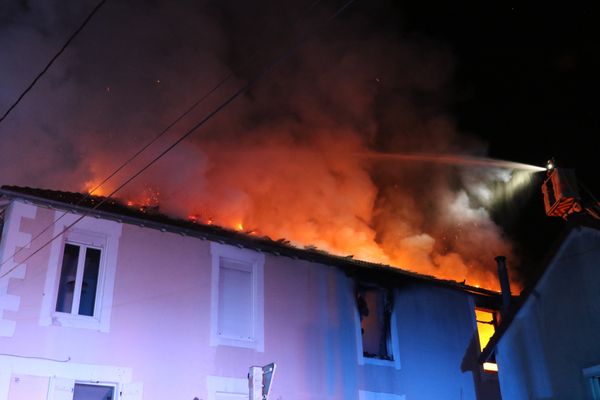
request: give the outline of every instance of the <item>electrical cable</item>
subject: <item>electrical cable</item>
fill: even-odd
[[[289,57],[311,36],[317,33],[320,29],[307,32],[303,35],[291,46],[272,60],[257,74],[243,85],[223,102],[216,107],[175,141],[115,189],[101,201],[89,210],[85,212],[72,223],[66,226],[62,231],[55,235],[47,241],[40,247],[31,253],[23,260],[5,272],[0,275],[0,279],[9,274],[66,232],[84,218],[89,215],[91,211],[98,208],[112,198],[112,196],[140,175],[174,148],[197,130],[241,95],[245,93],[252,87],[262,80],[273,68],[283,62]],[[354,2],[354,0],[348,0],[327,19],[326,23],[332,21]]]
[[[195,101],[192,105],[152,139],[126,160],[115,170],[94,187],[83,197],[77,201],[75,205],[80,205],[92,196],[95,191],[96,191],[121,171],[129,164],[157,141],[173,127],[184,118],[188,115],[199,105],[235,75],[231,71],[227,76],[222,79],[206,93]],[[0,270],[7,262],[26,249],[38,238],[46,232],[66,215],[69,213],[65,210],[60,216],[35,235],[26,245],[20,247],[10,256],[4,260],[0,260]],[[311,10],[319,4],[321,0],[315,0],[309,7],[307,11]],[[302,17],[306,16],[306,12],[293,22],[295,25]],[[258,52],[254,52],[249,58],[251,60],[257,56]]]
[[[20,95],[16,100],[5,112],[0,119],[0,124],[20,102],[24,97],[33,87],[37,82],[47,71],[51,67],[54,62],[65,50],[69,45],[75,38],[83,29],[100,8],[105,4],[107,0],[101,0],[83,22],[68,39],[58,52],[56,53],[42,70],[33,80],[29,85]]]
[[[231,73],[223,79],[209,91],[190,106],[186,111],[181,114],[171,123],[151,140],[126,160],[121,165],[87,193],[84,197],[77,201],[76,205],[80,205],[92,196],[95,191],[97,190],[121,171],[130,163],[157,141],[175,125],[191,112],[201,103],[231,78],[234,75]],[[65,211],[56,219],[35,235],[26,245],[21,247],[6,259],[0,262],[0,268],[29,246],[38,238],[47,231],[66,215],[69,213]]]

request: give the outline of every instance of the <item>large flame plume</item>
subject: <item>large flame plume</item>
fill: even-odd
[[[494,257],[500,254],[512,257],[511,246],[489,215],[495,181],[508,179],[498,169],[475,165],[450,165],[364,156],[382,153],[431,153],[484,155],[485,144],[456,130],[453,121],[444,110],[450,94],[453,61],[448,48],[423,39],[408,39],[395,32],[386,31],[353,12],[331,23],[327,31],[301,48],[296,55],[153,167],[118,194],[133,205],[160,203],[160,210],[171,215],[278,239],[283,238],[298,246],[313,246],[332,253],[371,261],[497,290]],[[75,190],[90,190],[224,76],[233,75],[228,83],[146,153],[94,194],[107,194],[253,74],[256,68],[302,28],[331,11],[325,3],[304,20],[296,18],[303,8],[268,3],[281,16],[277,23],[258,17],[244,18],[245,6],[203,6],[196,2],[130,2],[109,3],[98,18],[112,23],[92,23],[69,51],[0,129],[0,135],[14,135],[0,149],[0,179],[2,183]],[[1,57],[0,77],[13,76],[0,94],[0,108],[4,108],[20,89],[13,83],[26,80],[88,8],[89,2],[71,2],[54,9],[40,0],[26,9],[8,9],[0,33],[0,47],[10,49],[12,57]],[[252,35],[254,24],[279,35]]]

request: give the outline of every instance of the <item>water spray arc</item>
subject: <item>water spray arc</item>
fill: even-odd
[[[466,155],[462,155],[443,153],[389,153],[369,152],[359,154],[360,157],[370,160],[377,161],[404,161],[427,162],[440,164],[444,164],[460,166],[475,166],[491,168],[498,168],[536,172],[540,172],[545,170],[545,168],[528,164],[521,163],[510,161],[493,159],[489,158]]]

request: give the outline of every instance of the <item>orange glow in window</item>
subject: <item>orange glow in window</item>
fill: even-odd
[[[491,311],[480,309],[475,309],[478,333],[480,345],[480,349],[483,350],[493,335],[495,331],[495,326],[494,313]]]
[[[483,364],[483,368],[485,371],[489,371],[498,372],[498,367],[496,363],[490,362],[486,362],[484,363]]]

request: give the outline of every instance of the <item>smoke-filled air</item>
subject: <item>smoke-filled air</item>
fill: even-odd
[[[510,244],[490,215],[498,182],[509,182],[515,173],[530,174],[518,166],[473,161],[485,156],[486,143],[455,128],[451,113],[454,58],[445,44],[403,34],[401,25],[393,31],[379,27],[351,5],[338,18],[328,21],[337,4],[329,1],[251,2],[141,1],[108,1],[28,95],[0,126],[0,183],[72,191],[89,191],[214,87],[214,92],[95,194],[108,194],[255,76],[306,33],[315,31],[288,58],[277,64],[249,89],[114,196],[123,200],[141,204],[150,193],[159,204],[161,212],[276,239],[285,238],[298,247],[312,246],[329,252],[497,290],[494,256],[505,255],[514,259]],[[54,1],[36,0],[0,6],[0,111],[6,109],[96,5],[96,1]]]

